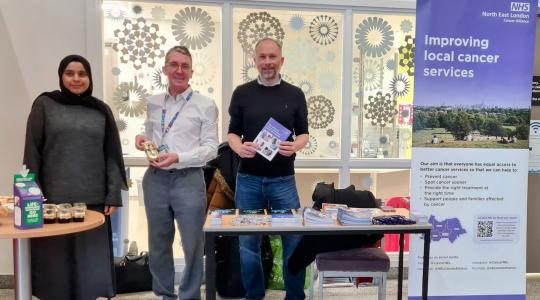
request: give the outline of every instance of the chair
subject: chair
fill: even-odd
[[[356,248],[354,249],[321,253],[316,256],[315,265],[319,273],[318,299],[323,300],[323,286],[324,278],[329,277],[373,277],[373,285],[378,286],[378,300],[385,300],[386,294],[386,289],[387,273],[390,267],[390,259],[383,249],[379,248]],[[312,264],[310,291],[310,299],[313,299],[314,289],[314,272]]]

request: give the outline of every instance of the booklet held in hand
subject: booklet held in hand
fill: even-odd
[[[287,140],[291,133],[292,132],[274,119],[270,118],[254,140],[254,143],[258,144],[260,148],[256,151],[270,161],[275,157],[279,150],[279,144],[283,141]]]

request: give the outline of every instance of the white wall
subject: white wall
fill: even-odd
[[[68,54],[77,53],[83,55],[87,55],[86,18],[86,0],[50,0],[46,1],[38,0],[1,0],[0,5],[0,92],[2,90],[0,116],[0,144],[0,195],[12,194],[12,176],[20,167],[24,145],[24,135],[27,116],[34,98],[42,92],[51,90],[58,89],[58,81],[57,70],[59,61]],[[13,273],[12,268],[11,240],[0,240],[0,275]]]

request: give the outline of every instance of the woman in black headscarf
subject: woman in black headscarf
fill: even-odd
[[[89,209],[102,212],[106,215],[106,223],[93,230],[71,235],[31,239],[32,280],[33,295],[45,300],[80,299],[95,299],[99,297],[111,297],[115,295],[113,260],[110,221],[109,217],[122,203],[120,189],[127,189],[125,171],[118,131],[110,108],[102,101],[92,97],[92,79],[90,65],[86,59],[78,55],[69,55],[60,62],[58,72],[61,90],[41,94],[34,102],[28,119],[24,157],[24,164],[34,173],[48,203],[64,203],[85,202]]]

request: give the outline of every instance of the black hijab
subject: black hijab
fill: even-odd
[[[82,105],[96,110],[102,113],[105,117],[106,121],[105,128],[104,151],[106,157],[111,157],[114,163],[119,169],[122,177],[123,185],[122,189],[127,189],[127,182],[124,165],[120,140],[115,120],[111,111],[107,104],[100,100],[92,96],[93,83],[90,64],[84,57],[77,55],[68,55],[60,62],[58,70],[59,82],[61,90],[57,90],[50,92],[46,92],[40,95],[45,95],[59,103],[67,105]],[[80,62],[83,66],[89,77],[89,86],[87,90],[80,95],[73,94],[63,85],[62,75],[70,62]]]

